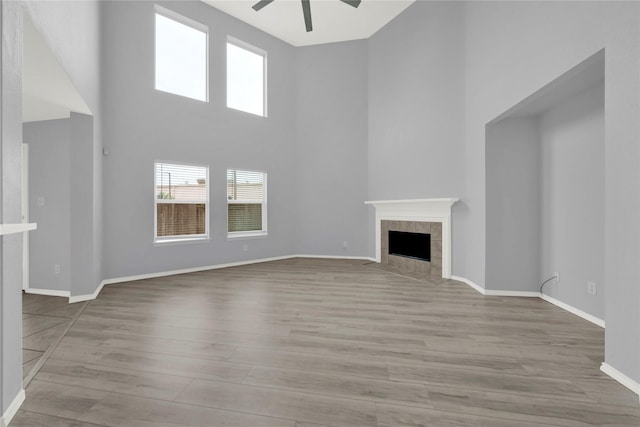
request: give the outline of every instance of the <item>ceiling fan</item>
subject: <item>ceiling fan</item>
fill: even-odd
[[[313,30],[312,23],[311,15],[310,0],[301,0],[302,4],[303,13],[305,22],[306,31],[309,32]],[[260,0],[255,4],[251,7],[257,12],[275,0]],[[355,8],[359,6],[362,0],[339,0]]]

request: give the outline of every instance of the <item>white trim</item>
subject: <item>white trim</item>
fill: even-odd
[[[161,15],[166,18],[173,20],[182,24],[190,27],[201,32],[208,34],[209,28],[207,25],[183,15],[170,9],[168,9],[157,4],[154,4],[155,13],[156,13]]]
[[[201,102],[209,103],[210,98],[209,94],[210,90],[210,83],[209,79],[210,75],[209,52],[210,48],[209,33],[209,27],[202,23],[182,15],[169,9],[163,7],[156,4],[154,7],[154,40],[153,53],[154,75],[154,89],[158,92],[166,93]],[[205,98],[204,100],[187,95],[171,92],[157,88],[157,71],[156,67],[157,49],[157,19],[156,14],[169,19],[205,34]]]
[[[375,227],[376,259],[377,263],[381,261],[381,224],[382,220],[401,221],[442,222],[442,277],[446,279],[451,278],[452,239],[451,230],[451,207],[460,199],[456,198],[437,198],[435,199],[411,199],[399,200],[365,201],[364,204],[371,205],[375,208]]]
[[[154,238],[153,243],[154,246],[159,246],[175,244],[202,243],[208,243],[210,240],[210,191],[210,180],[209,165],[197,164],[172,161],[155,160],[153,166],[153,196],[154,200],[153,207],[154,228],[153,233]],[[176,166],[181,167],[203,168],[206,172],[205,177],[205,194],[206,198],[204,202],[205,206],[205,233],[194,235],[183,235],[157,236],[158,226],[157,216],[158,210],[158,204],[169,203],[162,199],[158,199],[156,193],[158,185],[156,181],[158,170],[158,165],[161,165],[161,183],[163,179],[162,165]],[[202,200],[185,201],[181,200],[173,200],[173,203],[194,204],[203,204]],[[167,172],[171,176],[170,171]],[[171,187],[169,185],[169,193]]]
[[[70,296],[70,291],[54,290],[46,289],[30,288],[26,288],[28,289],[24,289],[25,293],[30,294],[50,296],[65,297],[69,298]]]
[[[268,82],[267,75],[267,51],[258,47],[229,35],[227,37],[227,45],[225,50],[226,56],[226,61],[228,61],[228,45],[230,44],[236,47],[247,51],[263,58],[263,109],[262,114],[258,114],[233,107],[229,107],[228,87],[228,76],[227,79],[227,95],[226,104],[227,108],[265,118],[267,117],[267,108],[268,104],[267,101],[268,93],[267,86]],[[228,73],[228,62],[226,72]]]
[[[485,293],[485,289],[466,278],[460,276],[452,275],[450,279],[455,280],[466,284],[478,292],[484,295]]]
[[[26,143],[22,143],[22,169],[21,182],[22,188],[21,199],[22,223],[29,223],[29,145]],[[23,277],[22,282],[22,289],[26,291],[29,287],[29,274],[30,270],[29,265],[30,256],[29,247],[29,233],[23,233],[22,273]]]
[[[74,303],[96,299],[99,294],[105,285],[162,277],[211,270],[268,262],[296,258],[312,258],[335,259],[342,259],[365,260],[375,262],[375,259],[370,257],[344,256],[312,255],[286,255],[281,256],[228,263],[168,271],[106,279],[102,281],[94,293],[69,297],[69,302]]]
[[[487,296],[493,296],[516,297],[531,297],[540,298],[540,293],[533,291],[520,291],[498,290],[489,290],[485,289],[483,294]]]
[[[3,425],[7,426],[11,421],[21,406],[25,399],[25,390],[21,389],[2,416],[2,421]]]
[[[452,275],[451,279],[465,283],[480,293],[487,296],[494,296],[537,297],[542,299],[562,309],[580,317],[600,327],[605,328],[605,321],[601,319],[547,295],[531,291],[516,291],[494,290],[488,290],[463,277]]]
[[[601,365],[600,370],[604,373],[609,376],[635,393],[640,396],[640,384],[619,371],[604,361]]]
[[[154,241],[153,244],[155,246],[166,246],[180,244],[206,243],[210,242],[211,239],[208,237],[194,237],[190,238],[184,238],[170,239]]]
[[[10,224],[0,224],[0,236],[20,233],[37,229],[37,223],[12,223]]]
[[[361,260],[366,261],[377,262],[375,258],[371,257],[349,256],[342,256],[322,255],[302,254],[298,254],[291,257],[298,258],[302,258],[325,259],[334,259],[357,260]]]
[[[96,299],[99,294],[103,288],[105,284],[107,284],[105,280],[103,280],[98,287],[92,294],[88,294],[75,296],[70,296],[69,298],[69,302],[70,304],[74,303],[87,301]]]
[[[260,170],[253,170],[233,168],[227,168],[226,174],[227,186],[227,204],[226,208],[227,230],[227,240],[242,239],[260,237],[268,237],[268,176],[267,172]],[[244,172],[260,174],[262,175],[263,194],[262,201],[258,202],[247,200],[230,200],[228,192],[229,172],[232,171],[236,174],[239,172]],[[236,204],[250,204],[261,205],[261,229],[259,230],[229,232],[229,206]],[[237,185],[237,175],[234,175],[236,180],[233,185]]]
[[[541,294],[540,298],[567,311],[584,319],[600,327],[605,328],[605,320],[599,318],[583,311],[570,305],[556,299],[545,294]]]
[[[264,237],[268,237],[268,232],[261,230],[259,231],[247,231],[231,232],[227,232],[227,240],[243,239],[260,238]]]

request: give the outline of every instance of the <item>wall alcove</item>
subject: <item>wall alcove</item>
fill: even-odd
[[[559,272],[560,280],[553,280],[545,285],[543,294],[604,321],[604,243],[605,177],[604,164],[604,79],[605,51],[601,50],[534,93],[486,125],[486,289],[537,292],[542,282]]]

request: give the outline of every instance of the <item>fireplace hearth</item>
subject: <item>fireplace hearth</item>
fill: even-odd
[[[450,279],[451,275],[451,207],[459,200],[456,198],[442,198],[438,199],[416,199],[368,201],[364,203],[375,208],[375,223],[376,261],[416,277]],[[400,256],[389,253],[389,231],[395,231],[430,235],[429,253],[429,262],[416,257]]]
[[[426,278],[431,276],[442,277],[442,224],[436,222],[404,221],[382,220],[381,225],[381,263],[405,272],[417,274]],[[404,249],[398,250],[397,241],[393,241],[399,236],[401,244],[407,244]],[[428,241],[428,246],[424,248],[425,241]]]

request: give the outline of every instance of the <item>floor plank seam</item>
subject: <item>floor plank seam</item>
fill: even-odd
[[[76,314],[71,320],[61,335],[52,342],[38,361],[31,370],[29,374],[23,379],[23,386],[25,390],[41,368],[46,362],[56,349],[65,336],[75,323],[87,307],[90,302],[83,302],[84,305]]]

